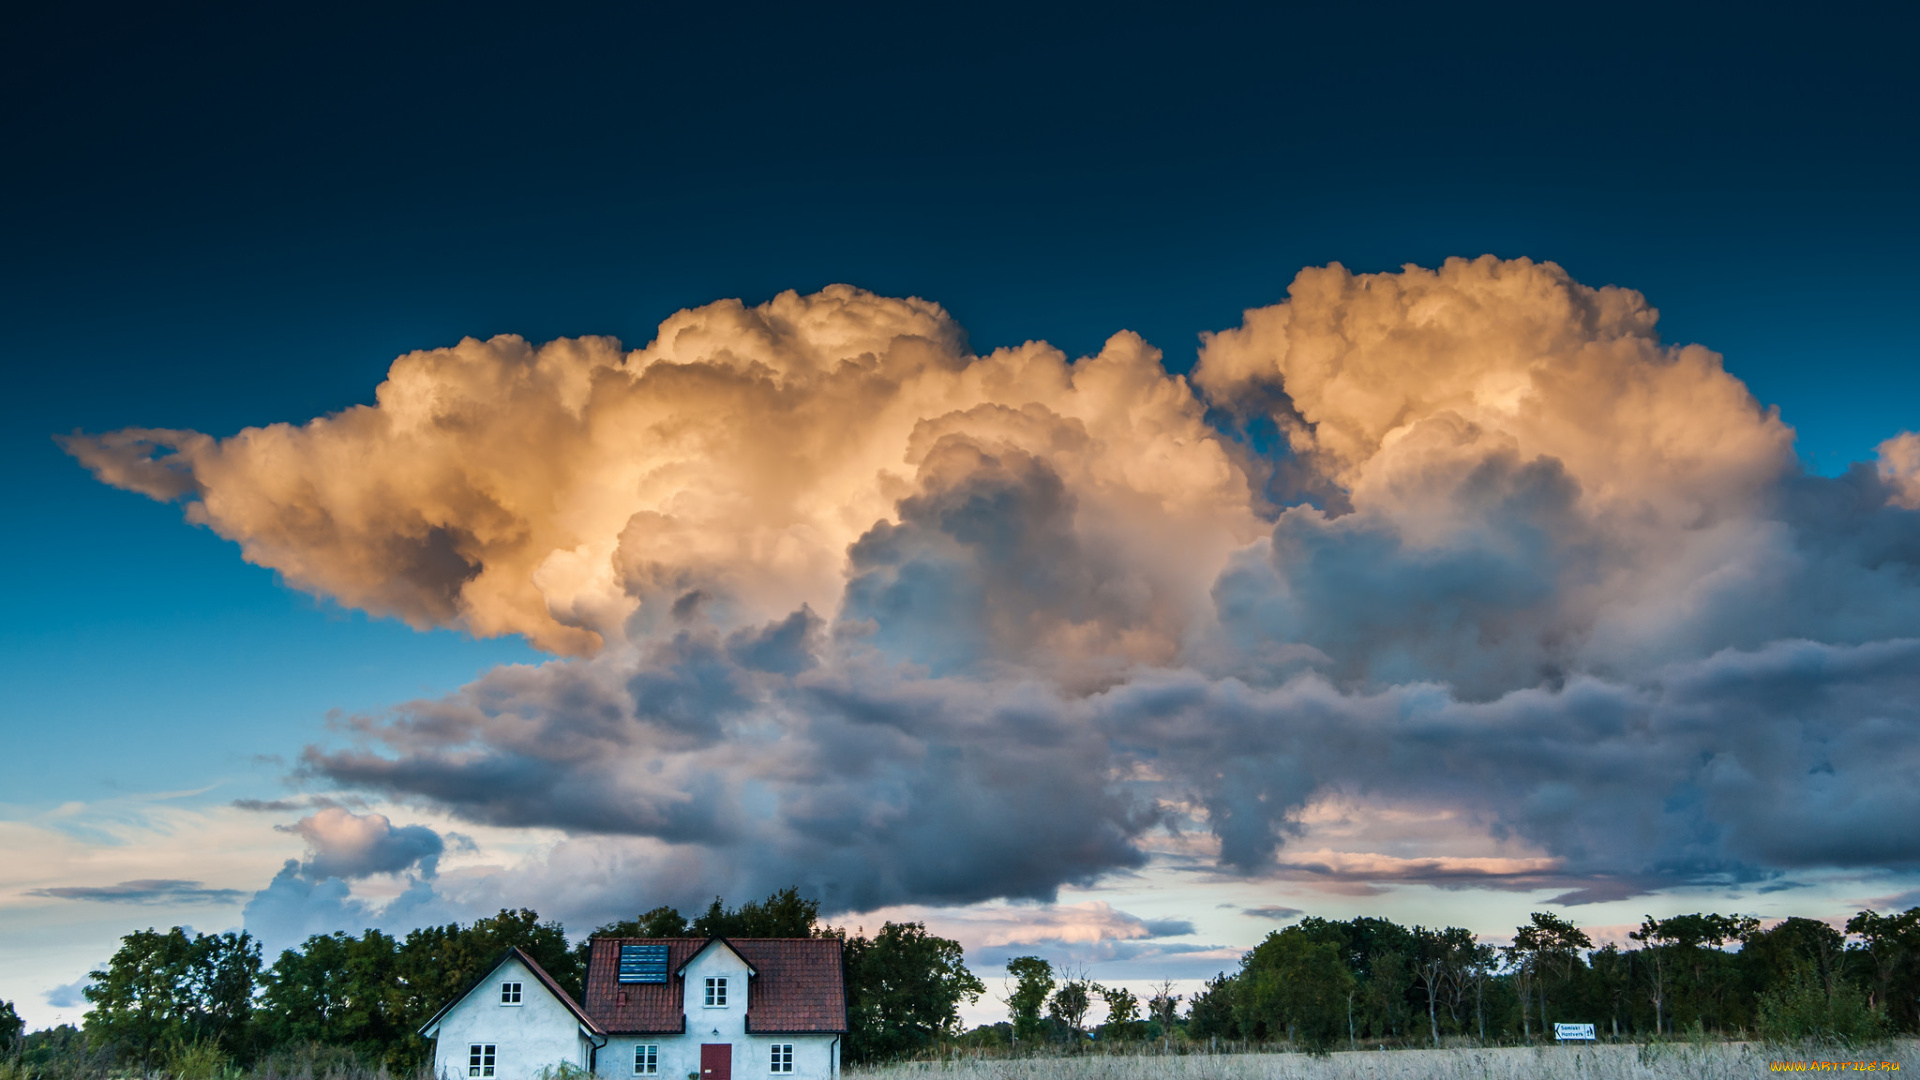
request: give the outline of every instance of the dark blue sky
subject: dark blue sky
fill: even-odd
[[[395,354],[472,335],[612,333],[638,345],[677,307],[841,281],[944,303],[984,348],[1038,337],[1083,352],[1123,326],[1143,333],[1184,370],[1201,331],[1234,326],[1243,307],[1276,301],[1300,266],[1337,261],[1364,271],[1484,253],[1560,261],[1582,282],[1640,288],[1661,308],[1668,338],[1709,344],[1797,429],[1810,467],[1832,473],[1916,422],[1916,72],[1911,8],[1314,6],[1173,11],[1168,5],[678,7],[481,12],[471,7],[201,7],[187,13],[92,4],[8,16],[0,214],[6,454],[17,475],[7,545],[6,717],[31,752],[0,763],[0,783],[36,805],[103,783],[141,786],[157,761],[180,764],[183,787],[308,738],[328,708],[372,708],[426,688],[443,690],[524,649],[371,623],[290,594],[170,509],[97,485],[49,437],[139,424],[229,433],[244,425],[306,418],[366,400]],[[222,736],[230,765],[187,767],[205,751],[120,737],[155,729]]]
[[[1638,288],[1659,308],[1668,341],[1704,343],[1796,430],[1805,467],[1832,476],[1920,420],[1919,238],[1920,20],[1912,4],[1766,6],[1646,4],[987,5],[125,5],[78,2],[8,7],[0,22],[0,450],[13,476],[0,555],[9,572],[0,618],[0,856],[0,989],[37,1025],[78,1016],[73,982],[134,925],[239,926],[238,904],[143,907],[30,899],[33,888],[175,878],[260,896],[302,841],[231,801],[280,797],[301,747],[329,740],[328,718],[449,692],[504,662],[549,660],[521,642],[412,631],[296,593],[169,506],[102,485],[57,448],[54,435],[142,426],[229,433],[367,403],[395,355],[472,336],[614,334],[637,347],[678,308],[843,283],[939,301],[985,350],[1040,337],[1078,355],[1131,328],[1189,370],[1201,332],[1236,326],[1244,308],[1278,302],[1299,268],[1337,261],[1363,272],[1486,254],[1560,262],[1580,283]],[[1100,894],[1119,918],[1197,919],[1206,942],[1247,943],[1269,923],[1235,914],[1309,902],[1255,879],[1199,900],[1158,884]],[[1908,852],[1893,815],[1840,818],[1762,791],[1750,817],[1764,838],[1852,836]],[[1420,889],[1400,921],[1493,928],[1534,902],[1517,893]],[[1902,806],[1900,745],[1862,753],[1840,786],[1871,805]],[[1778,901],[1805,915],[1854,911],[1850,870]],[[1737,902],[1679,896],[1587,911],[1602,921]],[[1744,704],[1725,730],[1759,741],[1777,694]],[[499,829],[484,858],[510,861],[537,843]],[[1909,891],[1913,875],[1896,859],[1873,881]],[[1816,598],[1875,614],[1866,592]],[[1343,894],[1315,913],[1353,915],[1362,898]],[[1208,969],[1137,969],[1138,978],[1204,976]],[[1880,868],[1873,855],[1839,853],[1837,866]],[[1403,850],[1362,835],[1356,851]]]

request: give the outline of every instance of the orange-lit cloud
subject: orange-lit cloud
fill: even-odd
[[[217,441],[194,433],[140,430],[68,440],[67,446],[105,481],[165,500],[190,495],[189,518],[239,543],[247,560],[278,570],[295,586],[418,626],[453,625],[481,635],[518,633],[553,653],[592,654],[631,619],[662,625],[675,602],[695,593],[734,623],[753,623],[803,606],[832,611],[845,584],[848,545],[895,512],[895,503],[987,462],[1048,471],[1073,503],[1086,553],[1124,576],[1099,582],[1101,619],[1047,612],[1022,629],[1040,649],[1167,659],[1192,603],[1228,552],[1255,534],[1245,481],[1181,380],[1162,371],[1158,353],[1130,334],[1117,334],[1099,355],[1074,362],[1042,342],[972,357],[959,327],[936,305],[835,286],[809,297],[787,292],[754,309],[729,300],[674,315],[647,348],[629,352],[609,338],[562,339],[537,348],[512,335],[401,356],[369,405],[300,425],[276,424]],[[1174,542],[1185,552],[1177,563],[1157,557]]]
[[[1034,897],[1164,857],[1360,890],[1395,882],[1563,889],[1569,903],[1692,882],[1747,882],[1807,866],[1920,868],[1920,841],[1889,823],[1920,817],[1920,664],[1920,443],[1909,433],[1883,444],[1879,462],[1831,479],[1800,470],[1789,430],[1704,348],[1663,344],[1638,293],[1580,285],[1554,264],[1484,258],[1383,275],[1309,268],[1281,301],[1206,339],[1191,386],[1131,333],[1078,360],[1037,341],[976,356],[944,310],[847,288],[680,311],[639,351],[606,339],[468,342],[399,358],[371,406],[228,437],[136,429],[65,441],[105,482],[170,500],[300,588],[419,625],[523,635],[567,661],[496,670],[458,693],[354,720],[339,740],[308,748],[297,778],[409,802],[492,827],[559,829],[569,838],[495,882],[442,883],[488,903],[564,880],[590,920],[642,882],[682,882],[679,904],[800,883],[838,910]],[[1333,796],[1431,814],[1379,843],[1324,816]],[[321,855],[374,823],[315,818],[300,825]],[[1234,433],[1268,423],[1285,436],[1273,454]]]
[[[1920,509],[1920,433],[1905,432],[1880,444],[1878,448],[1878,467],[1880,475],[1894,490],[1894,502],[1907,509]]]

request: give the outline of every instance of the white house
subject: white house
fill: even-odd
[[[606,1042],[605,1034],[533,958],[518,948],[511,948],[484,978],[441,1008],[419,1031],[435,1042],[435,1070],[437,1077],[506,1080],[534,1080],[543,1069],[566,1063],[591,1070],[596,1047]]]
[[[441,1010],[420,1032],[435,1041],[436,1074],[448,1080],[536,1080],[542,1069],[568,1062],[606,1078],[669,1078],[673,1080],[828,1080],[837,1076],[846,1017],[841,945],[833,939],[714,939],[593,939],[590,944],[584,1006],[578,1005],[524,953],[513,949],[482,982]]]

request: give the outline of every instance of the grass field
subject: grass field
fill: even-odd
[[[1920,1040],[1899,1040],[1867,1050],[1847,1051],[1832,1047],[1811,1047],[1789,1050],[1745,1043],[1613,1045],[1337,1052],[1324,1058],[1289,1053],[1175,1056],[1086,1054],[1068,1057],[958,1059],[846,1070],[856,1080],[1297,1080],[1415,1080],[1432,1077],[1483,1080],[1638,1080],[1746,1078],[1777,1071],[1775,1063],[1841,1062],[1842,1069],[1811,1070],[1856,1072],[1851,1063],[1865,1062],[1920,1071]]]

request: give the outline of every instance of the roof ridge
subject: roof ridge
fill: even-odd
[[[605,1032],[530,953],[516,945],[510,945],[493,964],[486,968],[465,990],[454,996],[416,1030],[421,1034],[438,1023],[443,1016],[469,997],[492,978],[508,960],[515,959],[524,964],[541,984],[561,1002],[577,1020],[595,1034],[605,1036]]]

